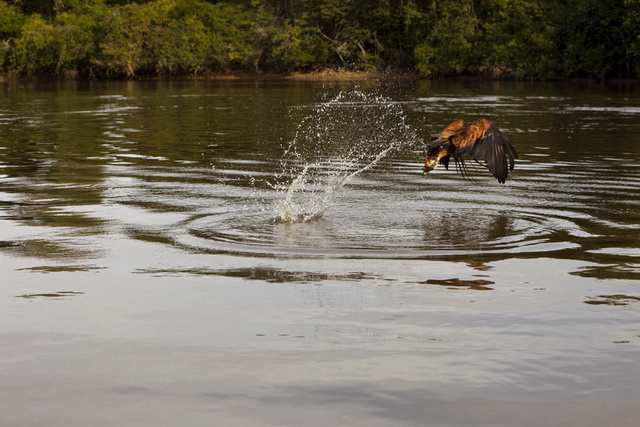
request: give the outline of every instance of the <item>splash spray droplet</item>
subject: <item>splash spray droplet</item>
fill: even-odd
[[[313,112],[302,120],[293,139],[287,148],[282,162],[283,172],[277,177],[288,181],[274,186],[280,193],[274,207],[276,221],[289,223],[310,221],[320,218],[334,202],[336,197],[346,184],[357,175],[375,166],[387,156],[417,141],[416,133],[406,124],[401,105],[384,97],[367,94],[359,91],[342,92],[330,101],[314,106]]]

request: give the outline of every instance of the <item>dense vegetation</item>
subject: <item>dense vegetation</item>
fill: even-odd
[[[198,74],[222,72],[284,73],[336,67],[358,70],[410,69],[427,76],[483,75],[495,78],[546,79],[581,77],[599,78],[638,77],[640,72],[640,0],[182,0],[0,0],[0,63],[5,73],[19,75],[54,75],[62,77],[132,78],[137,76]]]

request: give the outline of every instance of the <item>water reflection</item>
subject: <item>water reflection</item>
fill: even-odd
[[[49,299],[54,299],[56,300],[67,299],[71,297],[84,294],[82,292],[70,291],[59,291],[54,293],[40,294],[31,294],[19,295],[15,298],[32,299],[42,299],[40,298]]]
[[[35,238],[26,233],[8,241],[0,242],[0,251],[6,252],[7,254],[25,257],[34,257],[42,259],[63,262],[67,262],[71,260],[83,261],[96,258],[105,253],[101,250],[93,249],[91,244],[76,243],[71,239],[65,238],[60,235],[56,237],[61,241],[54,240],[55,235],[50,235],[47,240]]]
[[[591,297],[585,301],[586,304],[597,305],[625,306],[627,306],[631,304],[640,302],[640,297],[635,296],[621,295],[600,295],[596,297]]]
[[[157,275],[158,276],[186,275],[234,277],[252,280],[264,281],[270,283],[310,283],[319,284],[324,281],[356,281],[373,279],[376,277],[368,273],[356,272],[344,274],[334,274],[321,272],[299,271],[286,271],[269,267],[255,267],[224,269],[217,269],[205,267],[198,268],[150,269],[139,269],[137,273]]]
[[[459,289],[482,290],[493,290],[493,288],[488,286],[495,283],[492,281],[482,279],[470,280],[462,280],[458,278],[453,278],[451,279],[440,280],[436,279],[430,279],[425,282],[425,284],[436,285],[445,287],[449,289]]]
[[[640,263],[622,262],[613,261],[613,263],[596,265],[590,264],[579,268],[578,270],[571,273],[578,276],[602,279],[637,280],[640,278]]]
[[[367,97],[361,94],[353,103],[342,87],[326,87],[319,93],[313,85],[172,83],[155,83],[89,88],[71,94],[65,91],[33,92],[35,96],[4,97],[0,110],[2,116],[0,161],[3,200],[0,213],[5,221],[31,227],[2,242],[1,250],[16,254],[25,253],[52,260],[98,258],[105,254],[98,237],[124,231],[129,238],[175,246],[199,253],[229,253],[263,257],[288,256],[379,258],[470,258],[485,262],[517,256],[528,257],[550,252],[559,258],[584,258],[592,263],[575,272],[577,276],[630,279],[640,277],[637,266],[626,253],[638,251],[640,213],[640,181],[637,177],[638,145],[633,143],[635,111],[626,97],[595,100],[539,87],[533,95],[524,86],[508,94],[476,94],[470,86],[448,87],[449,93],[419,96],[435,84],[423,83],[427,87],[379,85],[376,90],[396,98]],[[359,108],[370,122],[376,111],[383,111],[385,129],[410,127],[405,136],[407,147],[414,145],[413,135],[426,135],[451,118],[485,115],[498,118],[504,130],[515,141],[521,156],[508,187],[493,186],[480,175],[475,181],[465,181],[453,171],[438,171],[424,180],[419,174],[418,158],[408,151],[397,153],[363,175],[356,177],[332,199],[322,219],[301,226],[272,223],[278,192],[273,188],[288,183],[281,157],[298,140],[300,153],[322,156],[322,142],[336,152],[348,151],[350,134],[343,125],[356,117]],[[618,155],[602,156],[601,142],[614,128],[619,137]],[[368,131],[359,126],[356,137],[379,144],[380,130],[363,136]],[[326,128],[322,116],[340,120],[341,126]],[[612,241],[624,251],[610,249]]]
[[[86,272],[102,270],[107,268],[94,265],[71,265],[44,265],[25,268],[18,268],[17,271],[24,271],[42,273],[75,272]]]
[[[441,211],[430,211],[424,224],[424,240],[429,246],[440,244],[439,242],[453,242],[457,245],[476,248],[481,245],[500,240],[504,242],[518,240],[514,233],[522,232],[514,229],[514,222],[518,219],[515,213],[497,212],[487,209],[477,209],[469,210],[465,205],[460,208],[455,207]]]
[[[106,83],[10,83],[0,99],[0,262],[2,266],[0,320],[0,413],[16,416],[14,424],[92,424],[97,403],[113,424],[127,424],[129,414],[155,425],[168,422],[207,425],[213,413],[224,425],[289,424],[292,410],[316,424],[424,424],[426,420],[444,420],[450,424],[540,424],[541,412],[550,423],[632,425],[638,418],[638,310],[640,194],[637,97],[634,88],[551,84],[454,82],[370,83],[356,89],[382,93],[399,108],[415,136],[426,137],[457,117],[468,121],[484,115],[499,123],[522,155],[505,187],[479,173],[474,182],[462,179],[453,169],[422,177],[419,155],[406,148],[355,177],[339,190],[320,218],[300,225],[274,222],[278,187],[296,176],[283,170],[282,157],[307,117],[350,86],[301,83],[187,81]],[[616,134],[616,152],[602,148]]]

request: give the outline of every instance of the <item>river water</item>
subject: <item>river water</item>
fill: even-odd
[[[307,426],[465,426],[636,426],[640,413],[640,101],[638,85],[626,84],[387,81],[343,83],[265,81],[47,82],[4,83],[0,100],[0,422],[4,426],[158,426],[162,425]],[[452,120],[490,118],[516,146],[520,158],[503,186],[481,167],[473,167],[471,180],[451,168],[422,175],[421,144]]]

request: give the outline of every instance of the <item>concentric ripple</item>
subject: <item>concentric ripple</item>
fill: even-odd
[[[605,122],[598,114],[585,119],[583,110],[570,110],[566,98],[470,97],[433,96],[401,101],[350,89],[322,102],[293,103],[286,107],[291,117],[279,117],[285,129],[269,128],[229,140],[221,123],[211,122],[211,141],[193,137],[193,152],[144,148],[153,145],[141,124],[109,120],[100,161],[106,161],[102,195],[108,199],[94,215],[100,224],[122,224],[128,237],[170,245],[192,253],[209,253],[271,258],[446,259],[479,262],[520,257],[578,258],[593,263],[576,274],[603,277],[602,268],[612,277],[637,277],[638,267],[628,254],[638,253],[640,184],[636,148],[630,137],[621,139],[617,151],[603,154],[600,134],[592,130]],[[498,185],[483,167],[473,172],[473,180],[464,179],[454,170],[438,170],[424,178],[421,173],[421,154],[413,151],[432,132],[455,117],[476,118],[482,106],[501,115],[495,119],[517,147],[520,155],[506,185]],[[631,132],[636,126],[626,113],[606,110],[602,114],[613,114],[620,132]],[[537,120],[532,114],[541,104],[547,108],[545,120]],[[248,132],[243,119],[236,128]],[[546,119],[556,117],[559,123],[548,123]],[[33,182],[25,193],[34,194]],[[49,186],[41,190],[49,197]]]
[[[495,259],[554,253],[553,257],[576,256],[576,250],[598,248],[612,236],[636,227],[629,212],[640,191],[633,164],[620,165],[619,158],[600,159],[596,162],[547,159],[553,153],[545,146],[521,147],[516,169],[506,185],[498,185],[483,168],[477,171],[475,180],[466,180],[454,171],[438,171],[425,178],[420,174],[419,155],[409,153],[421,140],[413,129],[405,123],[405,109],[387,99],[354,91],[340,94],[327,102],[304,107],[312,112],[299,122],[294,137],[279,159],[243,166],[282,171],[272,175],[245,169],[236,171],[238,180],[254,175],[253,190],[237,187],[236,193],[224,196],[231,187],[212,186],[209,191],[223,197],[215,209],[205,207],[172,229],[169,242],[190,251],[266,257],[302,257],[396,259],[451,258]],[[225,181],[234,177],[234,170],[216,170]],[[597,207],[605,196],[608,201],[608,214]]]
[[[423,208],[429,202],[418,198],[406,200],[401,192],[383,192],[376,195],[375,188],[346,189],[342,198],[321,218],[303,223],[285,223],[276,221],[269,209],[248,209],[243,206],[225,210],[198,214],[181,223],[179,231],[174,230],[174,244],[195,252],[208,252],[271,257],[275,256],[357,258],[421,258],[500,254],[524,254],[566,250],[580,246],[566,236],[586,234],[572,219],[550,211],[504,210],[500,208],[485,207],[479,214],[478,206],[472,203],[444,204]],[[372,204],[367,206],[367,200],[381,202],[386,206],[397,206],[386,210],[377,208]]]
[[[554,253],[553,257],[572,256],[606,244],[612,236],[636,234],[634,207],[628,203],[640,189],[632,177],[634,170],[616,169],[618,188],[603,188],[602,179],[606,168],[598,169],[588,163],[527,164],[525,159],[521,165],[521,175],[503,187],[480,175],[476,181],[465,180],[453,171],[441,171],[424,179],[415,163],[407,161],[384,162],[354,178],[337,193],[332,204],[326,208],[322,217],[307,222],[289,223],[279,221],[273,210],[283,193],[270,187],[260,191],[243,191],[244,197],[227,197],[219,208],[201,211],[180,223],[172,232],[174,244],[190,251],[269,257],[302,257],[396,259],[447,258],[501,259]],[[621,201],[617,204],[608,203],[609,210],[606,218],[591,206],[599,204],[604,190]]]

